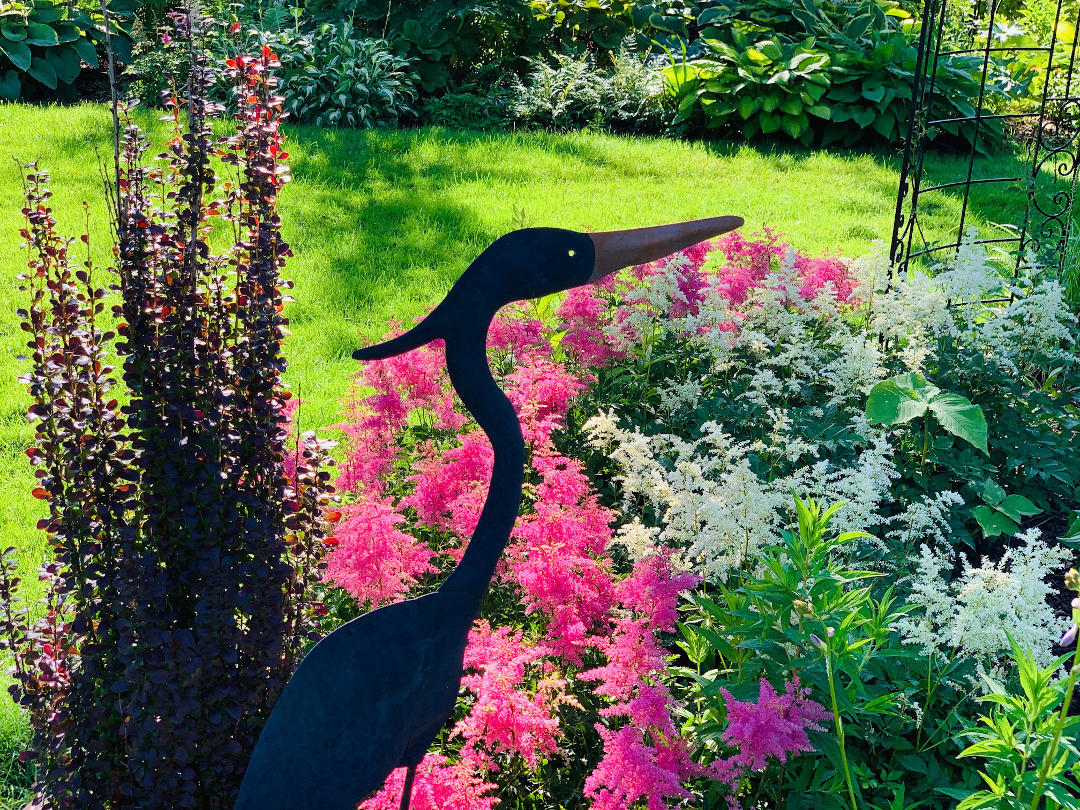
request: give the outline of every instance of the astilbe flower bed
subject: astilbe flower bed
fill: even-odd
[[[604,368],[629,356],[641,338],[641,320],[658,314],[644,290],[657,282],[674,286],[668,304],[673,318],[695,313],[710,296],[742,305],[749,289],[764,284],[776,260],[792,254],[802,282],[799,295],[828,294],[843,302],[855,288],[846,265],[837,259],[814,259],[793,252],[772,233],[748,240],[736,234],[691,250],[675,264],[639,267],[596,287],[576,288],[560,302],[553,323],[542,322],[526,304],[501,312],[489,334],[489,363],[519,415],[528,453],[525,502],[486,604],[469,637],[463,695],[451,726],[417,772],[413,807],[489,808],[501,797],[524,806],[589,806],[602,810],[645,806],[654,810],[686,800],[714,781],[730,796],[743,773],[812,749],[806,734],[832,717],[797,683],[761,684],[760,701],[733,702],[726,742],[731,754],[703,764],[690,756],[696,744],[686,736],[667,670],[680,597],[702,582],[670,548],[658,547],[634,560],[615,544],[619,512],[602,501],[583,460],[562,452],[569,410]],[[347,452],[337,484],[347,501],[327,561],[327,584],[348,592],[356,607],[339,608],[336,620],[429,590],[459,559],[482,509],[493,462],[489,441],[456,400],[445,371],[443,346],[437,342],[408,354],[367,364],[358,372],[339,428],[347,438]],[[362,810],[398,808],[404,778],[399,770]]]

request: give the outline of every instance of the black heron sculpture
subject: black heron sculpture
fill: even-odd
[[[516,520],[522,494],[525,448],[516,412],[488,369],[486,350],[487,331],[498,309],[511,302],[544,296],[598,280],[619,269],[652,261],[743,225],[740,217],[722,217],[632,230],[588,234],[547,228],[517,230],[497,240],[469,267],[438,306],[407,334],[354,353],[356,360],[380,359],[406,352],[440,338],[445,341],[447,373],[462,402],[488,436],[495,455],[489,492],[476,528],[460,563],[435,593],[377,609],[343,625],[318,643],[302,662],[280,696],[250,759],[235,810],[350,810],[379,787],[395,768],[408,766],[401,807],[408,806],[415,769],[453,712],[459,689],[467,637]]]

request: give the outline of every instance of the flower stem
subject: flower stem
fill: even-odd
[[[825,657],[831,702],[840,751],[841,760],[843,765],[845,779],[851,804],[852,810],[858,810],[846,752],[844,731],[840,713],[838,707],[835,690],[833,669],[830,652],[826,651]]]
[[[1080,642],[1078,642],[1075,651],[1064,698],[1055,728],[1050,747],[1040,766],[1037,786],[1031,802],[1029,810],[1037,810],[1050,769],[1054,764],[1064,726],[1068,716],[1080,662]]]

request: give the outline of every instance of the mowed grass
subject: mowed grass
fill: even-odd
[[[436,303],[462,271],[494,239],[522,223],[585,230],[617,229],[726,214],[744,216],[749,232],[769,225],[803,250],[856,255],[891,235],[900,165],[899,152],[853,152],[615,137],[594,133],[555,134],[541,133],[485,134],[439,130],[375,132],[338,131],[303,127],[287,129],[293,180],[280,197],[285,234],[295,252],[286,272],[296,283],[290,306],[289,382],[303,397],[303,428],[333,425],[354,364],[351,350],[382,335],[391,319],[408,322]],[[74,237],[86,223],[82,202],[88,202],[92,250],[98,263],[107,264],[110,256],[109,220],[101,188],[99,160],[111,161],[111,118],[105,106],[35,107],[0,103],[0,320],[0,476],[5,484],[0,506],[0,547],[17,546],[26,580],[47,551],[43,536],[34,528],[43,506],[29,496],[33,477],[24,453],[33,436],[24,416],[29,401],[16,377],[28,369],[24,339],[15,312],[24,300],[14,280],[26,261],[18,230],[22,227],[19,161],[38,159],[52,173],[53,205],[62,230]],[[973,189],[969,224],[1014,223],[1023,212],[1023,193],[984,186]],[[923,224],[930,235],[950,229],[959,211],[959,196],[943,194],[933,203]],[[967,168],[964,156],[928,157],[928,182],[953,179]],[[977,176],[1024,174],[1021,159],[1005,157],[980,165]],[[140,119],[162,145],[168,130],[150,111]],[[0,733],[13,724],[2,722],[11,702],[0,699]]]

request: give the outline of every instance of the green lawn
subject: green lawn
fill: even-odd
[[[280,200],[285,232],[295,253],[286,273],[295,280],[288,377],[304,398],[304,426],[329,425],[336,421],[336,405],[355,366],[349,354],[365,338],[379,337],[391,318],[410,320],[436,301],[476,255],[497,237],[524,221],[530,225],[599,231],[726,214],[743,215],[751,231],[765,224],[783,232],[801,249],[855,255],[891,233],[899,169],[899,153],[824,151],[622,138],[593,133],[561,135],[540,133],[482,134],[436,130],[389,132],[333,131],[304,127],[288,129],[294,180]],[[18,546],[27,573],[40,561],[46,547],[34,527],[41,505],[29,497],[32,477],[23,452],[33,435],[23,417],[28,402],[16,378],[27,367],[15,310],[22,303],[14,279],[22,266],[19,160],[39,159],[52,172],[55,207],[62,228],[74,235],[83,223],[82,200],[90,202],[92,239],[99,262],[109,256],[108,222],[100,186],[98,156],[109,157],[110,117],[104,106],[36,107],[0,103],[0,266],[9,281],[0,287],[0,471],[6,491],[0,506],[0,547]],[[1016,221],[1023,195],[980,188],[973,191],[970,225]],[[960,204],[954,195],[936,201],[925,223],[931,228],[953,221]],[[967,160],[941,156],[928,158],[929,178],[953,179]],[[1023,174],[1015,158],[1000,158],[979,171]],[[144,116],[148,126],[160,135],[164,130],[153,113]],[[0,709],[0,737],[11,724]]]

